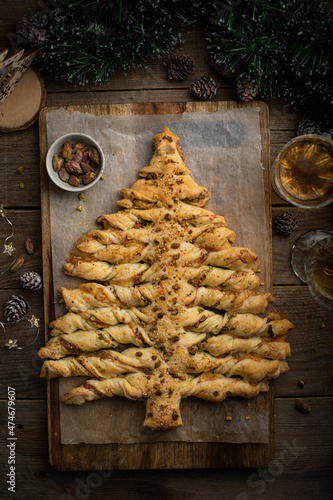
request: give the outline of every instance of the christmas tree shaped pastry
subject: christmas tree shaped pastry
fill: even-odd
[[[99,218],[105,228],[91,231],[77,242],[64,268],[67,274],[88,280],[76,289],[60,288],[59,293],[69,312],[52,322],[51,339],[39,352],[40,358],[51,358],[44,362],[40,376],[50,378],[82,375],[92,378],[62,396],[65,404],[80,404],[105,397],[122,396],[146,401],[146,417],[144,425],[151,428],[165,429],[182,425],[180,399],[194,396],[218,403],[228,396],[252,397],[269,388],[268,381],[289,370],[286,360],[291,350],[285,339],[294,325],[275,309],[265,316],[267,305],[274,300],[270,293],[259,293],[259,260],[251,250],[233,245],[235,233],[227,228],[225,218],[203,208],[211,194],[191,178],[178,142],[178,137],[166,128],[154,137],[154,154],[150,164],[139,171],[141,178],[129,189],[120,190],[124,198],[118,203],[124,210]]]

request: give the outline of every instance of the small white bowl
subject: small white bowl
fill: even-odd
[[[100,179],[103,173],[105,165],[105,159],[103,151],[97,142],[91,137],[85,134],[79,133],[71,133],[59,137],[49,148],[46,158],[46,167],[48,175],[55,185],[64,190],[77,193],[88,189],[94,186]],[[65,142],[82,143],[96,148],[100,155],[101,161],[96,172],[96,177],[90,184],[82,184],[76,187],[69,184],[61,180],[57,172],[53,168],[52,162],[54,154],[58,153],[62,148]]]

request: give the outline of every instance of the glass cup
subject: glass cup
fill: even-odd
[[[300,236],[292,246],[290,259],[292,268],[295,275],[302,281],[308,284],[310,292],[316,301],[321,305],[333,311],[333,232],[324,230],[313,230],[307,232]]]
[[[277,157],[273,166],[273,186],[278,194],[283,198],[295,206],[307,208],[317,208],[325,206],[333,202],[333,141],[320,136],[308,134],[296,137],[285,145]]]

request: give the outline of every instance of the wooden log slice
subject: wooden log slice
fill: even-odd
[[[25,129],[32,125],[38,118],[40,110],[43,108],[46,98],[46,92],[43,79],[40,76],[38,71],[34,68],[29,67],[23,74],[14,90],[0,107],[0,131],[4,132],[8,132]]]

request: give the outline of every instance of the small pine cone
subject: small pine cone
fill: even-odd
[[[40,275],[36,272],[27,272],[20,276],[21,285],[23,288],[31,290],[40,290],[42,287],[42,279]]]
[[[214,69],[222,76],[226,78],[231,78],[235,77],[237,73],[235,70],[231,70],[222,64],[219,63],[215,61],[214,56],[210,56],[208,60],[213,69]]]
[[[287,212],[283,212],[277,217],[276,218],[274,224],[275,230],[280,234],[285,236],[289,236],[292,232],[296,230],[298,226],[298,222],[296,218],[291,213]]]
[[[321,133],[322,137],[329,139],[329,140],[333,140],[333,130],[328,128],[329,129],[327,129],[323,132]]]
[[[244,78],[242,79],[238,79],[237,82],[237,92],[238,96],[242,101],[247,102],[252,100],[256,97],[259,90],[260,85],[257,83]]]
[[[46,28],[43,26],[38,24],[31,20],[27,13],[18,23],[16,27],[16,34],[22,38],[27,45],[37,46],[41,45],[45,42],[46,38]]]
[[[195,68],[195,63],[192,57],[188,56],[176,56],[168,62],[168,78],[176,80],[182,80],[186,79],[189,75],[193,73]]]
[[[209,100],[216,95],[218,87],[217,83],[211,78],[204,76],[192,83],[190,87],[190,91],[193,96],[198,99],[205,100]]]
[[[304,120],[299,123],[296,135],[298,136],[303,135],[313,134],[320,135],[321,133],[319,125],[317,123],[310,120]]]
[[[12,295],[11,299],[7,303],[4,312],[5,317],[8,322],[12,322],[16,323],[22,320],[25,315],[27,310],[29,306],[26,300],[21,296]]]

